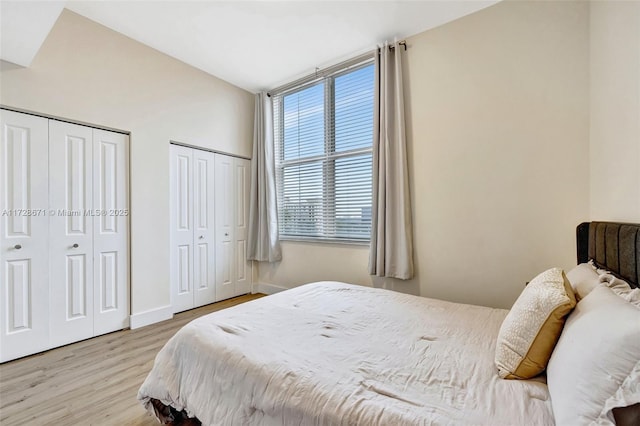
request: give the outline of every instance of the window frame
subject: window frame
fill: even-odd
[[[368,55],[364,59],[360,57],[340,67],[333,67],[331,71],[321,76],[313,76],[304,81],[296,81],[285,90],[271,93],[274,104],[280,102],[273,110],[278,112],[277,122],[274,113],[274,140],[277,204],[277,214],[280,221],[281,215],[284,172],[286,168],[319,162],[322,164],[322,181],[323,235],[314,236],[304,235],[282,234],[283,226],[279,223],[279,240],[284,241],[298,241],[320,243],[331,243],[355,245],[370,245],[371,233],[366,238],[340,237],[339,234],[327,235],[325,230],[330,229],[336,230],[336,181],[335,177],[336,169],[336,160],[370,154],[373,164],[373,135],[370,147],[362,148],[357,148],[336,152],[335,130],[335,80],[341,76],[351,73],[374,64],[374,55]],[[324,117],[324,152],[319,155],[314,155],[284,161],[284,98],[324,82],[324,101],[323,105]],[[332,213],[325,216],[324,210],[327,205]],[[372,128],[376,118],[371,122]],[[332,176],[331,180],[326,178]]]

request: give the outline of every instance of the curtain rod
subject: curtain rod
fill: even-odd
[[[379,51],[379,47],[377,50],[371,51],[358,56],[323,69],[316,68],[314,73],[301,78],[289,83],[280,86],[267,92],[267,96],[271,97],[271,94],[275,92],[281,92],[304,83],[328,74],[343,68],[357,64],[366,60],[374,55],[374,52]],[[404,47],[405,52],[407,49],[406,40],[402,40],[397,43]],[[389,49],[395,49],[395,45],[388,45]]]
[[[405,52],[407,49],[406,41],[404,40],[401,41],[397,44],[403,46]],[[396,47],[393,45],[389,45],[389,49],[393,50]]]

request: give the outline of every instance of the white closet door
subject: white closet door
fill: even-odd
[[[214,173],[215,157],[214,153],[193,149],[194,190],[193,199],[194,223],[193,245],[194,255],[193,283],[194,291],[194,308],[215,302],[216,298],[215,287],[215,265],[214,214]]]
[[[93,133],[91,128],[77,125],[49,120],[49,169],[50,173],[49,206],[55,213],[49,217],[50,253],[50,342],[53,347],[88,338],[93,336],[94,302],[93,271],[93,218],[91,214],[93,207],[93,173],[92,169],[93,157]]]
[[[248,205],[250,189],[250,161],[245,159],[234,158],[235,177],[235,196],[236,200],[233,212],[235,218],[234,222],[235,230],[234,228],[235,262],[234,266],[235,286],[235,295],[245,294],[251,292],[252,265],[250,261],[247,261],[247,242],[249,211]]]
[[[128,193],[128,136],[123,134],[93,129],[93,248],[94,270],[93,278],[94,292],[94,336],[125,328],[129,325],[128,270],[128,224],[129,216]]]
[[[0,110],[0,300],[0,363],[47,349],[49,345],[48,233],[47,200],[48,182],[48,128],[46,119],[29,115],[4,110]]]
[[[173,312],[180,312],[194,307],[193,278],[193,237],[194,233],[193,194],[193,160],[192,149],[171,144],[170,149],[170,198],[171,202],[170,211],[170,277]]]
[[[234,250],[234,235],[234,217],[233,212],[235,205],[235,194],[233,182],[234,174],[234,158],[225,155],[215,154],[215,185],[216,199],[215,212],[216,242],[216,301],[234,297],[236,293],[233,268],[235,263]]]

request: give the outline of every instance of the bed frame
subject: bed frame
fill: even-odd
[[[577,256],[578,264],[593,260],[598,267],[609,270],[615,275],[626,281],[633,287],[640,287],[640,224],[636,224],[612,222],[584,222],[577,227]]]

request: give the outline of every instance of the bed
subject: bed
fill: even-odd
[[[154,366],[139,391],[138,400],[163,423],[179,423],[186,418],[194,418],[206,425],[333,425],[472,424],[515,425],[554,425],[554,413],[545,375],[527,380],[505,380],[498,376],[494,362],[496,337],[509,311],[448,302],[337,282],[321,282],[307,285],[246,303],[196,319],[178,332],[157,355]],[[637,288],[640,274],[640,225],[592,222],[578,226],[578,264],[591,260]]]

